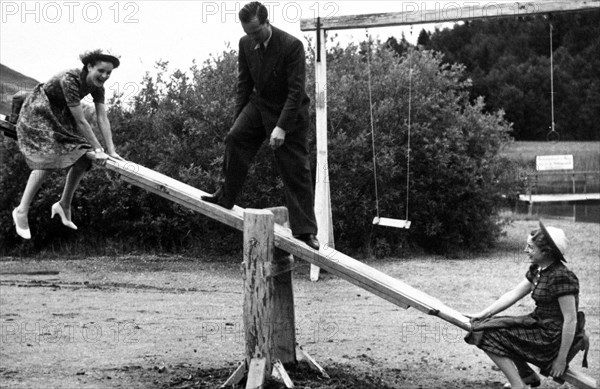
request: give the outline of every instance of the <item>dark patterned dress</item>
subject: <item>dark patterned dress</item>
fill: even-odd
[[[87,72],[81,69],[72,69],[60,73],[54,76],[46,83],[37,85],[31,94],[25,101],[21,110],[17,124],[18,145],[26,160],[29,167],[33,170],[44,170],[68,168],[93,148],[79,130],[69,107],[78,106],[84,97],[91,93],[94,103],[104,103],[104,95],[105,91],[103,87],[88,86],[86,82]]]
[[[561,345],[562,337],[563,315],[558,301],[559,297],[567,295],[575,295],[576,311],[579,305],[579,282],[575,274],[571,271],[560,261],[556,261],[551,265],[540,271],[538,265],[533,265],[526,275],[527,279],[534,284],[533,290],[531,295],[536,304],[535,310],[528,315],[519,317],[497,317],[496,321],[511,320],[513,321],[504,328],[485,329],[476,343],[478,347],[486,351],[515,360],[522,360],[533,364],[543,369],[547,368],[557,356]]]

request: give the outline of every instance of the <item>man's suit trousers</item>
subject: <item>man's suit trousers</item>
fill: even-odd
[[[275,162],[284,184],[290,224],[293,234],[317,234],[317,226],[314,211],[314,192],[310,167],[307,131],[307,126],[300,126],[293,131],[287,133],[283,145],[273,151]],[[226,147],[223,167],[224,171],[225,181],[223,188],[223,195],[227,198],[234,201],[241,190],[252,162],[255,156],[265,139],[269,139],[273,128],[265,128],[260,112],[252,100],[243,109],[226,137],[225,143]]]

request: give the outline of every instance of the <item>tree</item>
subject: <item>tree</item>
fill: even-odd
[[[430,33],[424,29],[422,29],[419,34],[417,41],[417,46],[423,46],[425,47],[429,45],[430,43]]]
[[[527,17],[518,19],[479,20],[455,25],[452,29],[436,30],[431,36],[425,48],[444,52],[444,62],[465,64],[466,70],[465,75],[473,80],[471,91],[472,99],[484,96],[487,103],[487,111],[505,110],[507,120],[514,123],[512,134],[516,140],[545,140],[552,122],[550,94],[550,54],[549,31],[552,24],[552,49],[554,60],[554,105],[556,129],[563,140],[600,140],[600,74],[598,70],[600,66],[600,11],[588,11],[569,14],[560,14],[549,17]]]

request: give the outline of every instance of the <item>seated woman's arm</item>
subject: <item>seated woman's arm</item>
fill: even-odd
[[[476,318],[486,318],[497,314],[505,310],[530,293],[532,285],[530,281],[525,279],[514,288],[503,295],[497,300],[485,309],[478,313],[473,315],[468,315],[469,317]]]
[[[551,365],[550,375],[554,377],[560,377],[565,372],[567,363],[566,359],[574,338],[576,329],[577,321],[576,304],[574,295],[566,295],[558,297],[558,301],[563,315],[563,323],[561,343],[558,355]]]

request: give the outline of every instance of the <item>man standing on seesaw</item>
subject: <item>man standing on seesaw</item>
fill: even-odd
[[[320,245],[316,238],[317,226],[314,211],[314,194],[309,160],[308,139],[308,109],[310,100],[305,92],[305,54],[302,42],[291,35],[271,25],[269,21],[267,8],[259,2],[252,2],[245,5],[238,14],[245,34],[239,41],[238,79],[235,112],[235,121],[225,140],[226,145],[223,168],[224,181],[212,196],[202,196],[202,200],[217,204],[228,209],[233,208],[237,195],[241,190],[252,161],[264,140],[269,136],[269,144],[274,154],[275,161],[284,183],[290,224],[294,236],[316,250]]]

